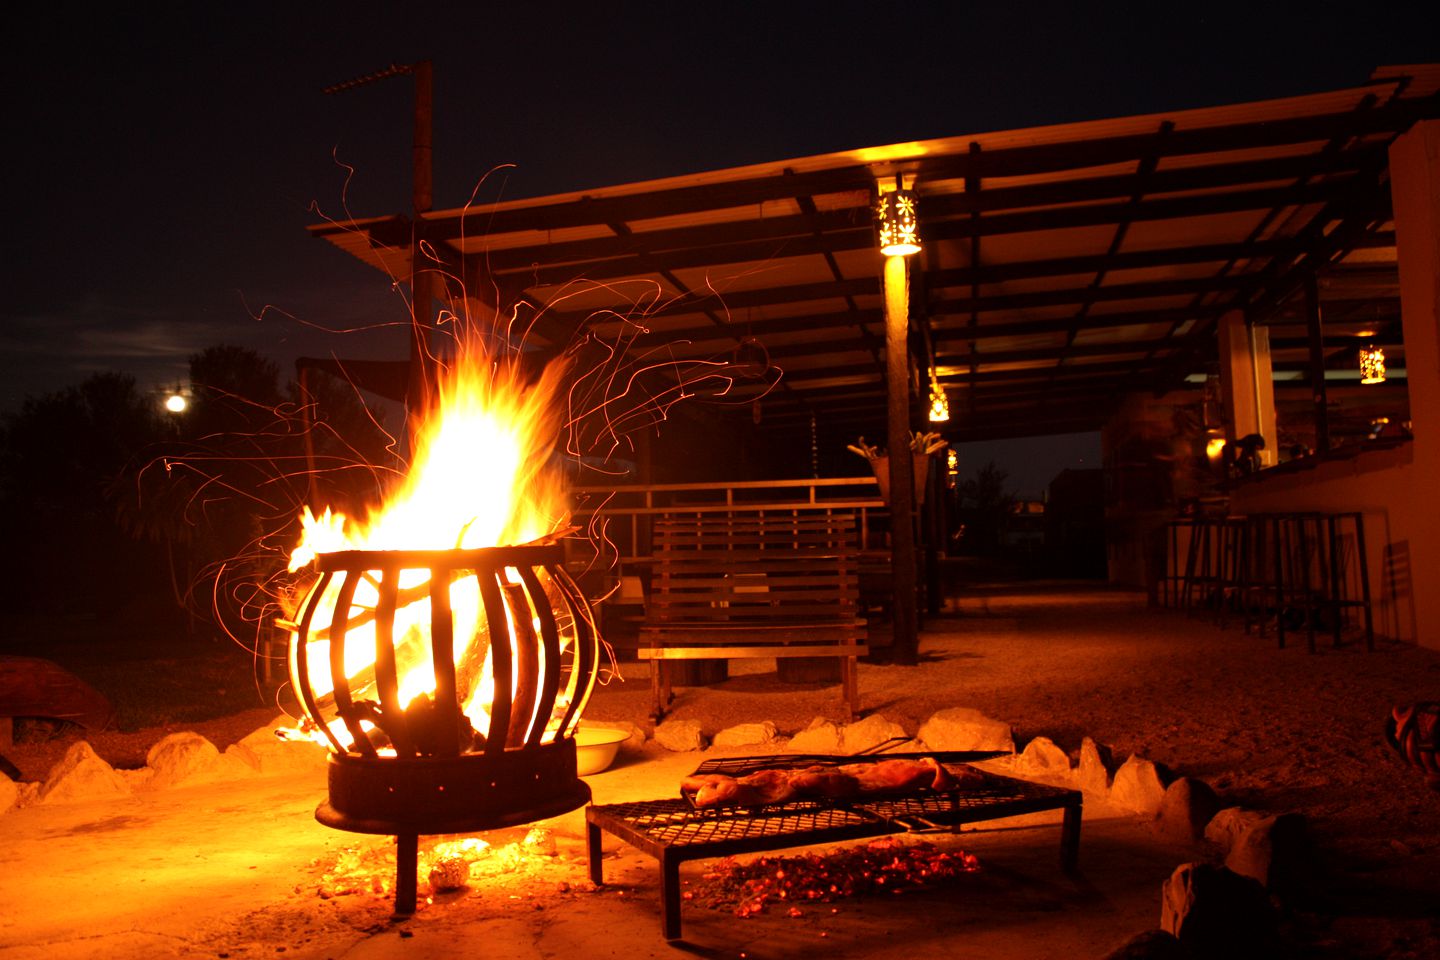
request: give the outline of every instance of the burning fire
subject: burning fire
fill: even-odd
[[[361,519],[326,510],[318,516],[305,508],[302,540],[290,556],[291,572],[309,565],[318,554],[345,551],[468,550],[528,543],[555,536],[569,516],[562,480],[550,461],[560,426],[562,366],[554,362],[531,384],[515,361],[494,358],[472,343],[442,375],[433,405],[415,437],[412,468],[380,507]],[[437,687],[428,636],[431,614],[429,571],[401,570],[393,631],[399,680],[399,703],[408,716],[427,707]],[[457,690],[463,711],[475,731],[487,730],[494,691],[488,622],[476,578],[459,578],[448,586],[454,621],[456,675],[473,678],[471,689]],[[357,702],[370,694],[365,677],[375,672],[380,585],[369,577],[356,590],[349,606],[343,668]],[[507,568],[502,584],[508,636],[539,631],[539,619],[522,589],[520,571]],[[319,699],[333,691],[328,634],[322,630],[309,636],[307,676],[310,688]],[[316,608],[315,623],[331,623],[340,598],[339,581],[330,581]],[[575,700],[589,695],[572,673],[568,686],[562,681],[553,721]],[[337,741],[348,747],[354,740],[342,720],[326,721]],[[291,677],[300,685],[294,648],[298,633],[292,629]],[[562,654],[571,638],[561,624]],[[561,664],[544,664],[542,670],[561,672]],[[306,732],[325,743],[324,732],[317,729]],[[383,733],[371,737],[384,752]],[[546,740],[553,739],[555,726],[547,724]],[[368,735],[377,725],[363,722]]]
[[[381,508],[361,522],[327,510],[318,518],[306,507],[302,542],[291,554],[291,572],[311,563],[316,553],[360,549],[468,549],[530,542],[555,531],[569,512],[561,483],[549,464],[558,431],[559,390],[562,371],[558,363],[547,367],[538,383],[527,386],[517,364],[492,358],[475,348],[464,352],[438,383],[438,399],[415,439],[415,454],[410,472]]]

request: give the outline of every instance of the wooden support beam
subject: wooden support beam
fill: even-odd
[[[911,666],[918,662],[918,611],[916,605],[916,546],[914,532],[913,462],[909,454],[910,425],[910,381],[909,372],[907,262],[904,257],[886,257],[884,264],[883,280],[886,298],[886,374],[887,396],[886,416],[890,495],[893,656],[895,663]]]
[[[1308,278],[1305,288],[1305,301],[1310,353],[1309,375],[1311,387],[1315,434],[1315,452],[1323,455],[1330,448],[1329,433],[1328,399],[1326,394],[1324,341],[1318,288],[1313,272]]]

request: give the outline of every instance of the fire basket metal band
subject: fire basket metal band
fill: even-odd
[[[330,744],[329,799],[315,813],[323,824],[355,832],[396,834],[402,840],[397,882],[397,912],[414,910],[414,838],[419,835],[495,829],[554,816],[585,805],[591,793],[578,776],[573,734],[599,671],[600,639],[583,594],[564,570],[560,546],[519,546],[447,551],[349,551],[317,555],[314,566],[321,575],[302,605],[291,647],[291,676],[306,714]]]
[[[508,756],[498,763],[485,754],[454,758],[397,759],[393,758],[364,759],[331,755],[328,767],[329,800],[317,809],[315,818],[325,825],[353,832],[377,834],[449,834],[501,828],[556,816],[582,806],[590,800],[589,787],[577,777],[574,740],[567,738],[528,752],[522,760]]]

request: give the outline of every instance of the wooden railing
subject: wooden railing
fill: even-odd
[[[598,534],[611,544],[622,566],[647,563],[652,559],[651,528],[654,517],[669,515],[694,515],[742,510],[761,513],[846,512],[855,514],[861,551],[877,546],[889,517],[874,476],[857,477],[645,485],[587,486],[572,488],[575,523],[587,528],[592,540]]]

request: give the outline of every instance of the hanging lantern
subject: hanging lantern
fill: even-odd
[[[948,400],[943,390],[932,377],[930,398],[929,421],[933,423],[947,422],[950,418]]]
[[[1359,365],[1362,384],[1376,384],[1385,382],[1386,378],[1385,358],[1382,348],[1372,346],[1359,350]]]
[[[909,256],[919,252],[922,247],[918,232],[917,197],[912,191],[903,188],[880,194],[876,208],[876,215],[880,250],[886,257]]]

